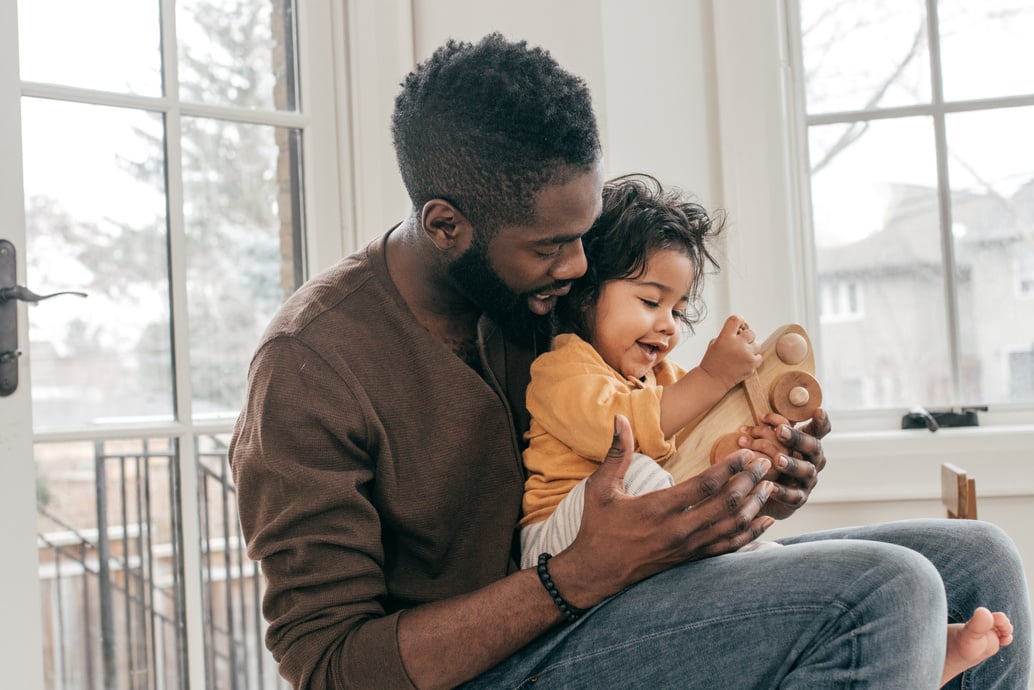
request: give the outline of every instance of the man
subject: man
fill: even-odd
[[[699,477],[667,490],[635,498],[622,494],[622,476],[631,456],[629,423],[618,417],[610,456],[588,483],[582,529],[571,547],[522,572],[515,565],[514,536],[522,497],[521,434],[528,424],[523,399],[531,357],[549,345],[549,316],[556,301],[587,268],[580,240],[600,211],[602,180],[599,139],[587,88],[543,52],[492,34],[475,45],[449,42],[407,77],[396,103],[392,130],[402,175],[414,207],[410,216],[387,235],[302,287],[274,318],[250,366],[249,394],[230,449],[244,534],[267,579],[267,643],[295,688],[400,687],[514,687],[526,682],[582,687],[935,687],[943,669],[945,610],[966,617],[979,604],[1015,612],[1027,607],[1016,551],[999,531],[977,522],[955,533],[931,523],[869,529],[858,536],[878,541],[831,541],[827,534],[794,548],[731,554],[805,502],[825,459],[818,439],[830,430],[824,413],[800,430],[778,425]],[[1029,666],[1029,620],[1021,618],[1012,647],[1004,647],[992,678],[1019,678]],[[988,575],[971,582],[953,570],[978,560]]]

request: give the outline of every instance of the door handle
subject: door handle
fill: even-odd
[[[87,297],[86,293],[75,291],[60,291],[44,295],[38,295],[27,288],[19,285],[0,287],[0,303],[10,300],[18,300],[33,303],[37,303],[43,300],[62,295],[74,295],[82,297]]]
[[[17,341],[17,300],[34,303],[60,295],[68,294],[86,297],[86,293],[71,291],[60,291],[44,295],[40,295],[17,283],[17,273],[16,254],[14,245],[9,240],[0,240],[0,396],[10,395],[16,390],[18,383],[18,359],[21,355]]]

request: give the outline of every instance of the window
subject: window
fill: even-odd
[[[1034,299],[1034,237],[1031,237],[1018,245],[1012,267],[1014,274],[1015,295],[1019,299]]]
[[[1008,377],[1010,384],[1010,391],[1013,399],[1019,401],[1034,401],[1034,344],[1028,349],[1015,350],[1007,353]]]
[[[341,233],[336,197],[325,193],[320,207],[311,200],[309,180],[340,190],[334,111],[326,94],[340,88],[330,53],[342,48],[343,11],[327,2],[283,0],[124,0],[99,5],[71,0],[18,2],[21,148],[24,195],[26,284],[41,293],[81,289],[88,298],[62,297],[32,309],[29,324],[39,567],[47,688],[285,687],[263,643],[261,572],[246,556],[225,456],[229,435],[244,397],[248,361],[273,311],[305,278],[312,254],[305,219],[321,216],[325,233]],[[320,89],[312,86],[314,69],[320,69]]]
[[[854,280],[838,280],[826,281],[820,279],[819,287],[820,299],[820,317],[823,322],[855,320],[863,317],[861,300],[861,282]]]
[[[123,3],[133,11],[114,25],[77,3],[69,3],[69,19],[55,23],[53,7],[26,1],[19,6],[22,45],[24,178],[28,229],[27,276],[32,284],[88,292],[88,300],[55,301],[32,315],[34,381],[49,392],[35,400],[34,418],[37,431],[64,430],[131,421],[168,421],[184,417],[235,416],[243,398],[244,372],[250,351],[274,309],[302,278],[300,146],[294,57],[290,3],[189,0],[177,6],[176,87],[161,68],[159,3]],[[84,60],[55,60],[59,45],[88,38],[97,49],[83,50]],[[175,399],[177,367],[190,374],[191,405]],[[191,324],[178,342],[171,329],[178,308]],[[106,41],[83,25],[117,32]],[[184,284],[186,294],[176,294],[173,282]],[[95,97],[81,90],[86,88],[104,90]]]
[[[1025,67],[1034,61],[1034,6],[1022,0],[884,0],[798,0],[791,23],[800,42],[796,55],[802,78],[817,296],[821,318],[820,378],[828,392],[852,390],[851,395],[826,397],[830,407],[867,409],[1004,403],[1023,399],[1030,371],[1016,359],[1004,363],[1006,343],[1034,341],[1034,270],[1029,259],[1034,238],[1034,143],[1029,130],[1034,118],[1034,73]]]

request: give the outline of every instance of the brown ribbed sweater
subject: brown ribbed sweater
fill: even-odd
[[[532,353],[514,350],[484,319],[480,326],[484,379],[417,323],[388,276],[382,238],[304,285],[284,304],[264,335],[249,369],[249,392],[230,447],[230,460],[238,490],[239,513],[250,556],[260,561],[268,584],[262,610],[270,624],[266,640],[284,675],[296,688],[411,687],[400,660],[396,631],[399,612],[406,607],[475,590],[516,570],[512,549],[515,525],[519,519],[524,478],[511,409],[518,410],[520,431],[525,430],[524,394]]]

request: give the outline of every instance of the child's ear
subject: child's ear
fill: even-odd
[[[592,295],[583,295],[579,300],[576,306],[581,326],[584,330],[586,334],[591,334],[595,326],[595,311],[594,307],[596,300]]]
[[[586,290],[579,295],[578,310],[586,314],[591,314],[594,306],[598,303],[602,291],[602,287],[595,283],[595,273],[590,265],[584,277],[587,281],[589,285],[594,285],[596,286]]]

